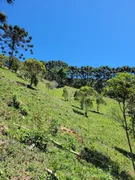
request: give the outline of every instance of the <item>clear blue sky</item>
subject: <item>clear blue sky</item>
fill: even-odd
[[[0,9],[8,15],[8,24],[17,24],[21,27],[23,27],[33,36],[34,52],[34,57],[39,60],[61,60],[68,63],[70,65],[75,65],[79,66],[83,65],[98,66],[104,65],[115,66],[122,66],[124,65],[135,66],[135,0],[15,0],[14,5],[8,5],[5,1],[7,0],[0,0]],[[27,53],[26,58],[30,57]]]

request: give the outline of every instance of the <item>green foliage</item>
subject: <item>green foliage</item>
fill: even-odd
[[[128,143],[131,155],[131,158],[134,171],[135,171],[135,167],[133,153],[132,147],[129,135],[129,131],[127,115],[128,107],[131,107],[127,105],[130,101],[134,102],[132,104],[132,106],[135,106],[135,102],[132,101],[132,99],[135,95],[135,77],[133,75],[126,73],[120,73],[115,77],[113,78],[108,81],[108,84],[104,91],[105,94],[114,99],[119,103],[119,105],[122,115],[121,124],[125,130]]]
[[[12,70],[16,73],[18,70],[20,66],[21,62],[15,57],[14,56],[12,63],[11,70]]]
[[[69,99],[69,95],[68,91],[66,87],[63,88],[63,92],[62,96],[63,96],[65,101],[68,101]]]
[[[53,80],[57,82],[59,87],[63,87],[67,82],[68,76],[68,65],[65,63],[61,61],[50,61],[45,64],[46,70],[45,78],[48,80],[53,81]]]
[[[54,136],[58,133],[59,125],[58,126],[58,121],[54,119],[52,119],[51,122],[49,129],[49,133]]]
[[[48,89],[53,89],[57,88],[58,84],[56,81],[50,81],[52,82],[48,82],[47,81],[46,86]]]
[[[96,102],[97,108],[97,112],[99,112],[100,105],[102,104],[106,105],[106,103],[104,97],[100,94],[97,93],[96,96]]]
[[[21,102],[17,95],[16,94],[13,96],[13,100],[12,104],[13,102],[13,107],[17,108],[18,109],[19,109]]]
[[[33,83],[36,87],[38,83],[38,80],[37,75],[42,76],[45,72],[45,68],[42,62],[40,62],[35,59],[28,59],[28,60],[24,62],[24,67],[25,65],[26,70],[28,73],[28,79],[29,77],[31,82],[30,83],[30,87],[31,87]]]
[[[93,107],[93,98],[91,97],[87,97],[87,95],[85,99],[84,97],[84,102],[83,103],[85,111],[85,116],[88,117],[87,112],[88,112],[88,108]]]
[[[0,67],[3,67],[5,64],[5,56],[1,54],[0,55]]]
[[[24,143],[28,145],[33,145],[33,147],[35,146],[41,150],[45,152],[46,152],[47,148],[47,139],[45,134],[43,133],[45,132],[35,131],[29,131],[28,133],[28,131],[24,133],[23,136],[21,136],[20,142]]]
[[[87,86],[84,86],[83,88],[82,86],[78,92],[76,92],[75,96],[75,100],[79,100],[80,101],[80,105],[81,109],[85,108],[85,116],[87,117],[88,108],[93,106],[93,98],[96,94],[95,90],[91,87]]]
[[[128,73],[119,73],[117,76],[109,80],[108,79],[107,86],[104,90],[104,93],[109,96],[109,97],[114,99],[120,103],[122,103],[124,99],[124,101],[125,101],[129,100],[132,94],[133,92],[134,94],[135,86],[135,80],[134,76]]]
[[[21,106],[20,109],[20,111],[22,115],[27,116],[29,114],[29,110],[27,106]]]

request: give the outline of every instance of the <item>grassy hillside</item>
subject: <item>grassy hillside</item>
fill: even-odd
[[[89,110],[88,119],[84,117],[83,112],[80,108],[78,102],[74,101],[73,96],[70,101],[67,102],[62,99],[62,88],[54,90],[48,90],[43,82],[40,82],[36,90],[33,90],[26,88],[27,82],[19,78],[13,73],[5,69],[0,69],[0,152],[0,180],[9,179],[57,179],[54,176],[49,174],[46,169],[47,168],[56,173],[58,179],[65,180],[91,180],[131,179],[135,179],[133,172],[129,151],[125,134],[119,123],[112,118],[112,111],[118,110],[117,104],[112,100],[106,98],[107,105],[102,105],[100,109],[101,114],[95,113],[96,105],[91,109]],[[67,87],[71,95],[75,92],[75,89]],[[13,105],[14,96],[19,104],[18,106]],[[76,152],[81,155],[75,155],[72,151]],[[36,144],[34,140],[38,137]]]

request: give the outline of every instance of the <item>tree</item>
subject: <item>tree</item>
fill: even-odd
[[[21,62],[15,57],[13,57],[13,62],[12,63],[11,70],[15,72],[15,74],[18,70],[20,66]]]
[[[28,38],[28,32],[26,32],[24,28],[20,28],[20,27],[16,25],[14,26],[9,26],[6,24],[5,24],[0,28],[2,29],[2,33],[0,35],[0,41],[1,49],[3,54],[9,54],[9,69],[11,68],[14,56],[18,56],[19,59],[21,59],[25,60],[22,53],[19,53],[21,49],[25,49],[23,50],[28,51],[28,49],[30,49],[30,53],[33,54],[33,49],[32,51],[33,45],[29,43],[31,42],[32,38],[30,35]]]
[[[97,111],[99,114],[99,109],[101,104],[106,104],[106,103],[102,95],[97,93],[96,95],[96,99]]]
[[[127,105],[128,109],[129,109],[128,113],[131,120],[131,128],[130,129],[132,130],[130,130],[132,134],[134,139],[135,139],[135,97],[134,92],[132,96],[131,94],[131,97],[128,102]]]
[[[86,86],[82,86],[84,87],[81,87],[79,91],[76,93],[75,100],[79,100],[80,102],[80,106],[82,110],[84,107],[84,102],[86,97],[88,97],[95,96],[96,92],[95,91],[92,87]]]
[[[30,85],[29,85],[31,88],[33,83],[36,87],[38,83],[38,77],[36,76],[40,75],[38,76],[43,76],[43,75],[45,72],[45,67],[42,62],[40,62],[35,59],[28,59],[28,60],[24,62],[24,65],[28,74],[28,78],[30,79]]]
[[[68,101],[69,97],[69,95],[68,91],[66,87],[63,88],[63,92],[62,96],[64,97],[65,101]]]
[[[53,82],[49,82],[45,83],[47,88],[53,90],[57,88],[58,87],[58,83],[55,81],[51,81]],[[53,91],[53,95],[55,95],[55,91]]]
[[[57,73],[58,79],[57,77],[57,81],[59,85],[59,87],[65,86],[63,85],[66,84],[67,78],[67,69],[65,68],[61,68]]]
[[[132,75],[128,73],[118,73],[116,77],[114,77],[107,82],[107,86],[104,90],[104,93],[111,98],[117,101],[119,105],[122,115],[122,120],[120,121],[122,126],[123,127],[125,131],[128,144],[130,150],[132,163],[134,171],[135,171],[135,166],[134,162],[132,146],[131,145],[131,141],[129,135],[129,129],[128,125],[127,114],[129,109],[128,108],[128,102],[131,100],[132,96],[135,96],[135,77]],[[135,107],[135,104],[134,105]]]
[[[86,97],[84,100],[84,106],[85,112],[85,116],[88,117],[88,113],[87,115],[88,112],[88,109],[91,107],[93,107],[93,98],[91,97]]]
[[[1,54],[0,55],[0,67],[3,67],[5,64],[5,56]]]
[[[46,71],[46,75],[45,77],[46,79],[51,81],[54,80],[57,82],[59,87],[61,87],[65,85],[67,81],[68,77],[68,65],[65,63],[61,61],[47,61],[49,62],[45,63]]]

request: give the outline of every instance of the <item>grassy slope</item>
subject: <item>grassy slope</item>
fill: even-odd
[[[96,169],[94,162],[90,163],[83,160],[78,160],[75,155],[72,154],[67,151],[59,149],[52,144],[48,142],[48,148],[46,153],[42,152],[35,148],[31,151],[29,150],[29,146],[19,143],[15,138],[21,129],[13,124],[19,124],[30,129],[36,128],[40,121],[42,128],[46,130],[50,125],[52,119],[55,119],[59,125],[76,131],[78,135],[83,138],[83,142],[78,142],[76,138],[68,133],[64,133],[59,130],[57,135],[52,138],[70,149],[73,143],[78,153],[85,147],[90,149],[94,149],[103,154],[110,157],[110,159],[119,165],[120,171],[125,171],[131,175],[133,175],[132,165],[130,159],[114,149],[115,146],[129,152],[124,132],[118,123],[111,118],[112,107],[118,109],[116,103],[108,98],[107,101],[107,105],[101,106],[101,111],[104,115],[99,114],[89,111],[89,118],[85,118],[83,115],[83,111],[79,109],[79,104],[72,99],[70,102],[65,102],[62,98],[62,88],[52,91],[48,91],[42,82],[39,83],[37,91],[31,90],[16,83],[16,81],[28,83],[19,78],[13,73],[5,69],[0,69],[0,91],[0,123],[8,126],[10,132],[8,136],[4,136],[0,134],[0,138],[5,140],[7,143],[6,151],[4,153],[4,158],[0,164],[0,179],[8,179],[10,176],[12,180],[17,177],[20,179],[29,179],[33,177],[33,179],[44,179],[48,176],[45,167],[47,167],[56,172],[57,176],[61,179],[69,179],[73,180],[84,179],[113,179],[112,171],[110,166],[110,171],[105,171],[100,163]],[[17,94],[22,103],[29,111],[28,116],[24,116],[16,109],[7,105],[12,100],[13,94]],[[69,87],[69,92],[73,92],[76,90]],[[120,177],[114,177],[114,179],[125,179]],[[96,106],[92,109],[95,110]]]

